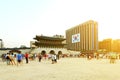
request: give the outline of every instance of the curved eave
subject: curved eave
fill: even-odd
[[[37,36],[34,38],[32,39],[39,40],[53,40],[56,41],[54,40],[59,41],[63,41],[67,39],[63,38],[57,38],[53,37],[41,36]]]
[[[63,46],[67,44],[59,44],[47,43],[42,43],[36,42],[33,44],[37,46],[38,45],[47,45],[51,46],[49,45],[54,46],[52,45],[57,46]]]

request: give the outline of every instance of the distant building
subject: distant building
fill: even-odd
[[[93,52],[98,50],[98,23],[96,21],[90,20],[86,22],[78,25],[67,30],[66,31],[66,37],[67,49],[70,50],[78,51],[85,52]]]
[[[36,48],[37,46],[36,47],[34,43],[36,42],[34,41],[30,41],[30,48]]]
[[[112,44],[113,40],[111,39],[104,39],[103,41],[99,41],[99,49],[104,50],[108,52],[112,51]]]
[[[4,47],[3,42],[2,38],[1,40],[0,38],[0,48],[3,48]]]
[[[112,51],[116,52],[120,52],[120,39],[115,39],[117,40],[113,40],[112,49]]]
[[[99,41],[99,48],[100,50],[104,50],[108,52],[120,52],[120,39],[113,40],[111,39],[104,39],[103,41]]]

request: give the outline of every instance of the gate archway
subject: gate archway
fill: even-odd
[[[46,51],[44,49],[42,52],[41,50],[41,55],[45,55],[46,53]]]
[[[55,54],[55,52],[56,51],[52,50],[51,49],[50,54]]]
[[[61,55],[62,53],[62,51],[58,51],[58,55]]]

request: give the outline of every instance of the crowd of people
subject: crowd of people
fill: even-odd
[[[81,57],[85,57],[89,60],[93,59],[94,58],[99,59],[105,57],[106,59],[110,59],[110,63],[115,63],[117,58],[119,57],[120,59],[120,56],[116,55],[116,53],[112,53],[108,55],[110,56],[106,55],[104,55],[100,56],[102,55],[97,53],[95,54],[85,54],[87,55],[83,54],[76,54],[78,55],[74,54],[76,55],[71,54],[67,55],[69,54],[64,54],[60,55],[56,54],[45,54],[37,53],[31,54],[27,52],[24,54],[20,53],[22,52],[14,53],[8,52],[10,53],[4,54],[3,53],[1,57],[3,62],[6,62],[7,65],[17,65],[18,66],[23,64],[23,60],[25,60],[26,65],[27,63],[28,65],[29,61],[34,60],[36,60],[37,57],[37,61],[40,62],[41,62],[42,59],[46,60],[50,60],[51,62],[51,64],[53,64],[57,63],[57,59],[58,61],[61,55],[62,58],[67,57],[76,57],[80,58]]]
[[[36,54],[38,53],[34,54],[31,54],[27,52],[24,54],[22,54],[21,52],[13,53],[9,53],[11,52],[4,54],[1,55],[1,57],[3,62],[6,62],[7,65],[17,65],[18,66],[23,64],[23,60],[25,60],[25,63],[28,64],[30,60],[31,61],[36,60],[37,57],[37,61],[40,62],[41,62],[42,59],[46,60],[50,60],[51,62],[51,64],[57,63],[57,61],[59,58],[59,56],[55,54],[46,54],[42,55],[41,53]]]
[[[16,53],[18,54],[10,53],[11,52],[4,54],[2,54],[1,59],[2,57],[2,61],[7,63],[7,65],[17,65],[17,66],[22,64],[23,62],[24,57],[26,57],[26,55],[25,55],[20,52]]]

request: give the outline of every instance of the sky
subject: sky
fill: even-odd
[[[65,31],[77,25],[85,22],[89,20],[93,20],[98,22],[98,31],[99,41],[109,38],[116,39],[120,39],[120,29],[119,31],[120,23],[120,4],[119,0],[0,0],[0,39],[2,39],[4,43],[4,47],[9,48],[19,47],[22,45],[26,45],[24,46],[30,47],[30,41],[34,41],[34,39],[33,39],[36,35],[40,35],[51,36],[58,34],[59,35],[64,35],[65,37]]]

